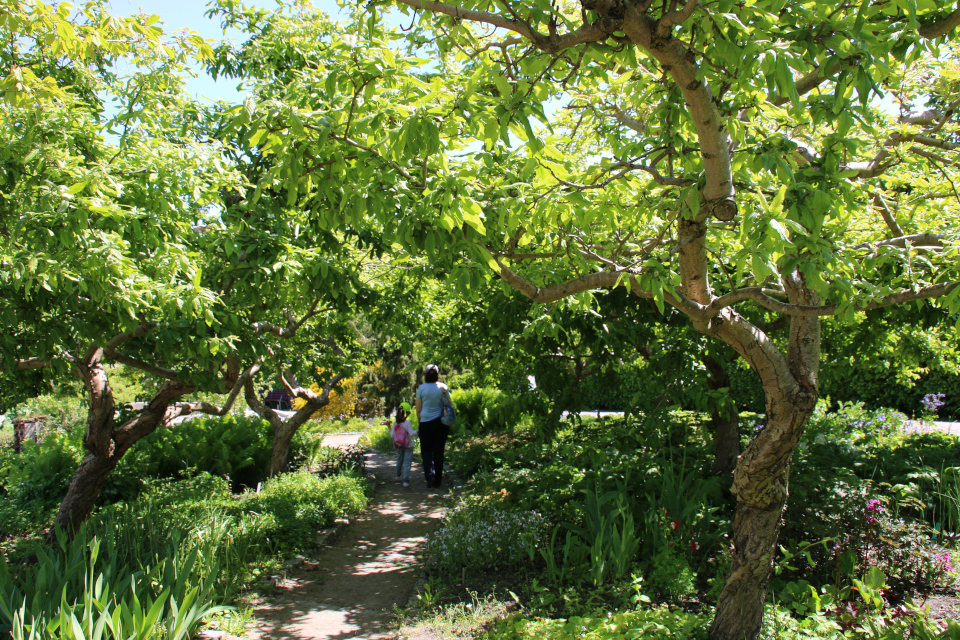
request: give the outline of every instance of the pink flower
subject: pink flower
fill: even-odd
[[[950,563],[951,560],[949,552],[945,552],[945,553],[938,555],[933,558],[942,564],[941,569],[948,572],[952,571],[954,569]]]
[[[882,513],[884,510],[880,500],[876,499],[872,499],[867,501],[866,509],[871,512]]]

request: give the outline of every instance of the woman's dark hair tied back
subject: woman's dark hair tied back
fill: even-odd
[[[439,378],[439,370],[437,366],[430,364],[425,369],[425,375],[424,379],[426,383],[436,383]]]

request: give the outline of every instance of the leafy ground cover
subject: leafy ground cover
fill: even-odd
[[[222,628],[246,614],[231,607],[262,574],[276,571],[282,560],[312,545],[317,531],[329,527],[334,520],[362,512],[369,500],[369,485],[363,475],[363,451],[322,446],[326,424],[299,433],[292,457],[295,471],[267,479],[265,473],[270,451],[270,431],[266,422],[241,416],[199,419],[153,433],[125,456],[102,496],[100,507],[71,539],[57,531],[59,544],[49,546],[42,542],[69,478],[82,457],[82,425],[65,410],[40,445],[28,441],[20,455],[0,448],[0,554],[0,633],[19,639],[74,638],[96,639],[123,638],[179,640],[190,636],[204,618],[217,617]]]
[[[336,518],[354,515],[366,507],[368,485],[363,478],[348,474],[321,478],[302,470],[268,480],[261,491],[233,495],[225,479],[203,473],[187,480],[154,482],[137,500],[116,503],[98,511],[71,540],[61,535],[59,545],[51,549],[38,542],[7,553],[0,575],[0,633],[12,633],[14,638],[125,638],[174,640],[187,637],[202,619],[237,601],[240,592],[263,572],[271,570],[280,559],[311,544],[316,531],[331,525]],[[32,562],[17,562],[26,555]]]
[[[474,621],[489,638],[550,638],[679,637],[706,637],[717,596],[729,567],[729,535],[734,506],[725,481],[709,475],[712,462],[708,422],[696,414],[679,412],[638,418],[571,421],[550,441],[529,428],[503,432],[460,434],[450,448],[450,460],[467,482],[456,506],[428,545],[434,573],[427,592],[424,612],[460,607],[485,598],[513,605],[514,612]],[[791,489],[763,637],[876,638],[958,637],[960,626],[928,617],[925,608],[932,593],[951,596],[957,575],[953,540],[960,524],[960,441],[956,436],[908,430],[903,414],[846,403],[834,412],[822,401],[792,462]],[[759,416],[743,416],[744,444],[763,427]],[[420,624],[436,624],[445,614],[426,613]]]
[[[100,505],[134,500],[156,480],[188,478],[198,472],[227,477],[233,492],[255,488],[266,480],[273,433],[269,423],[256,417],[229,415],[221,418],[199,418],[171,427],[162,426],[146,437],[122,459],[100,496]],[[0,493],[5,499],[0,504],[0,537],[35,534],[49,527],[72,476],[83,457],[84,412],[71,410],[72,403],[60,402],[55,425],[48,429],[41,445],[27,441],[22,454],[16,454],[8,447],[0,447]],[[323,445],[323,435],[345,429],[361,430],[370,428],[371,420],[358,418],[348,421],[310,421],[295,435],[291,449],[290,468],[312,467],[326,475],[362,466],[362,457]]]

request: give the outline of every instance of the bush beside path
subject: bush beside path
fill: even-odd
[[[255,622],[248,627],[247,640],[327,640],[351,638],[369,640],[395,638],[393,608],[406,605],[414,592],[423,570],[417,556],[428,534],[437,528],[446,506],[446,489],[428,489],[421,473],[412,473],[410,486],[405,488],[395,478],[394,457],[388,454],[371,453],[367,455],[367,466],[377,477],[376,493],[367,511],[345,526],[329,544],[321,548],[301,566],[287,573],[286,580],[276,588],[276,593],[253,606]],[[338,434],[325,439],[325,444],[349,445],[358,443],[359,433],[348,437]]]

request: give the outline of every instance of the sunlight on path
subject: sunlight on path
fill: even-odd
[[[250,640],[328,640],[341,639],[376,640],[396,637],[392,627],[392,612],[394,607],[406,605],[422,573],[422,568],[416,555],[427,535],[437,527],[447,504],[445,489],[428,489],[422,476],[414,473],[410,487],[404,488],[395,480],[393,457],[379,454],[367,454],[368,470],[377,474],[378,486],[368,510],[345,527],[331,545],[317,551],[306,568],[288,573],[286,583],[255,609],[255,620],[246,637]],[[357,442],[359,434],[333,434],[324,439],[324,445],[348,446]]]

